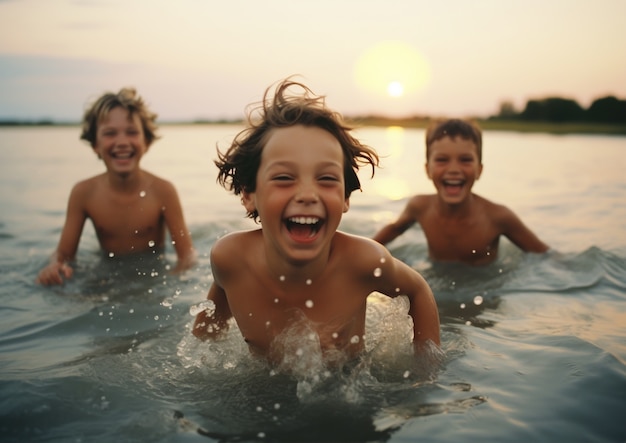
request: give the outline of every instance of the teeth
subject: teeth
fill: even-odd
[[[319,222],[319,218],[317,217],[306,217],[302,216],[300,217],[293,217],[289,218],[289,221],[293,223],[301,224],[306,225],[311,225],[315,224]]]
[[[132,153],[128,152],[124,153],[115,153],[112,155],[116,158],[120,158],[124,159],[129,158],[132,156]]]

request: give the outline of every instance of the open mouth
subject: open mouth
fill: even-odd
[[[459,194],[465,184],[465,180],[461,180],[459,179],[457,180],[444,180],[442,181],[443,185],[447,192],[453,194]]]
[[[286,227],[293,239],[302,241],[309,240],[315,237],[323,224],[323,220],[318,217],[308,216],[297,216],[288,218],[285,222]]]
[[[111,155],[112,158],[120,160],[124,160],[132,158],[135,154],[134,151],[120,151],[118,152],[112,152]]]

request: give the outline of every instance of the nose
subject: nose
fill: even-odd
[[[318,195],[315,188],[312,184],[306,183],[301,183],[298,188],[298,190],[295,198],[298,203],[309,204],[315,203],[319,201]]]
[[[124,145],[128,144],[128,137],[125,133],[121,132],[119,133],[118,133],[116,138],[115,141],[116,145]]]
[[[460,167],[460,163],[458,160],[454,159],[449,162],[448,170],[457,171],[461,169]]]

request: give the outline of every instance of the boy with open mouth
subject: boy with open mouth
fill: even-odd
[[[300,356],[307,343],[313,343],[327,363],[339,364],[353,359],[363,351],[367,297],[376,292],[392,297],[403,295],[408,296],[414,328],[413,344],[416,351],[438,349],[440,338],[438,313],[431,289],[419,273],[395,258],[380,244],[373,240],[337,231],[342,217],[349,208],[349,196],[361,186],[357,175],[358,165],[370,165],[373,173],[379,159],[375,151],[354,138],[340,115],[326,108],[323,97],[315,96],[305,85],[287,79],[278,85],[271,100],[267,90],[258,110],[258,119],[248,116],[249,127],[236,136],[229,149],[218,153],[218,182],[240,197],[248,216],[261,224],[259,229],[231,233],[217,240],[211,251],[211,263],[214,281],[209,289],[207,307],[197,315],[192,333],[200,339],[214,338],[225,332],[232,317],[252,352],[278,364]],[[299,334],[301,347],[292,350],[281,340],[288,332]],[[293,87],[304,92],[299,95],[288,93]]]
[[[483,169],[482,158],[482,135],[478,126],[471,121],[456,119],[434,121],[426,132],[426,172],[436,188],[437,194],[420,194],[409,199],[403,211],[396,220],[386,225],[373,236],[374,240],[386,245],[418,222],[426,236],[430,259],[441,262],[458,262],[474,265],[484,265],[496,261],[500,237],[505,236],[524,252],[543,253],[550,249],[519,218],[515,213],[505,206],[494,203],[472,192],[473,185],[480,177]]]

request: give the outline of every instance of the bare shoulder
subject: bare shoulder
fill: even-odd
[[[419,214],[421,213],[433,205],[436,201],[437,196],[434,194],[419,194],[410,198],[407,203],[407,208],[411,210],[414,214]]]
[[[88,198],[98,187],[105,177],[106,174],[103,173],[80,181],[75,184],[72,189],[71,193],[72,197],[77,198]]]
[[[168,194],[175,193],[176,191],[175,187],[171,181],[165,179],[146,171],[143,171],[145,179],[149,187],[159,194]]]
[[[333,253],[346,264],[358,265],[364,265],[371,269],[372,263],[378,262],[382,259],[386,259],[390,254],[386,248],[378,242],[372,239],[360,236],[337,231],[335,235]]]
[[[473,195],[481,205],[482,207],[481,209],[487,212],[491,216],[495,218],[505,218],[509,217],[514,216],[514,212],[505,205],[498,203],[492,201],[478,195]]]
[[[228,263],[241,263],[242,257],[246,257],[250,255],[250,249],[263,240],[261,230],[257,229],[258,230],[232,232],[221,237],[216,241],[211,249],[211,262],[223,265],[228,265]]]
[[[517,219],[517,217],[513,211],[505,205],[496,203],[478,195],[473,195],[482,213],[486,214],[494,222],[500,224],[505,224]]]

